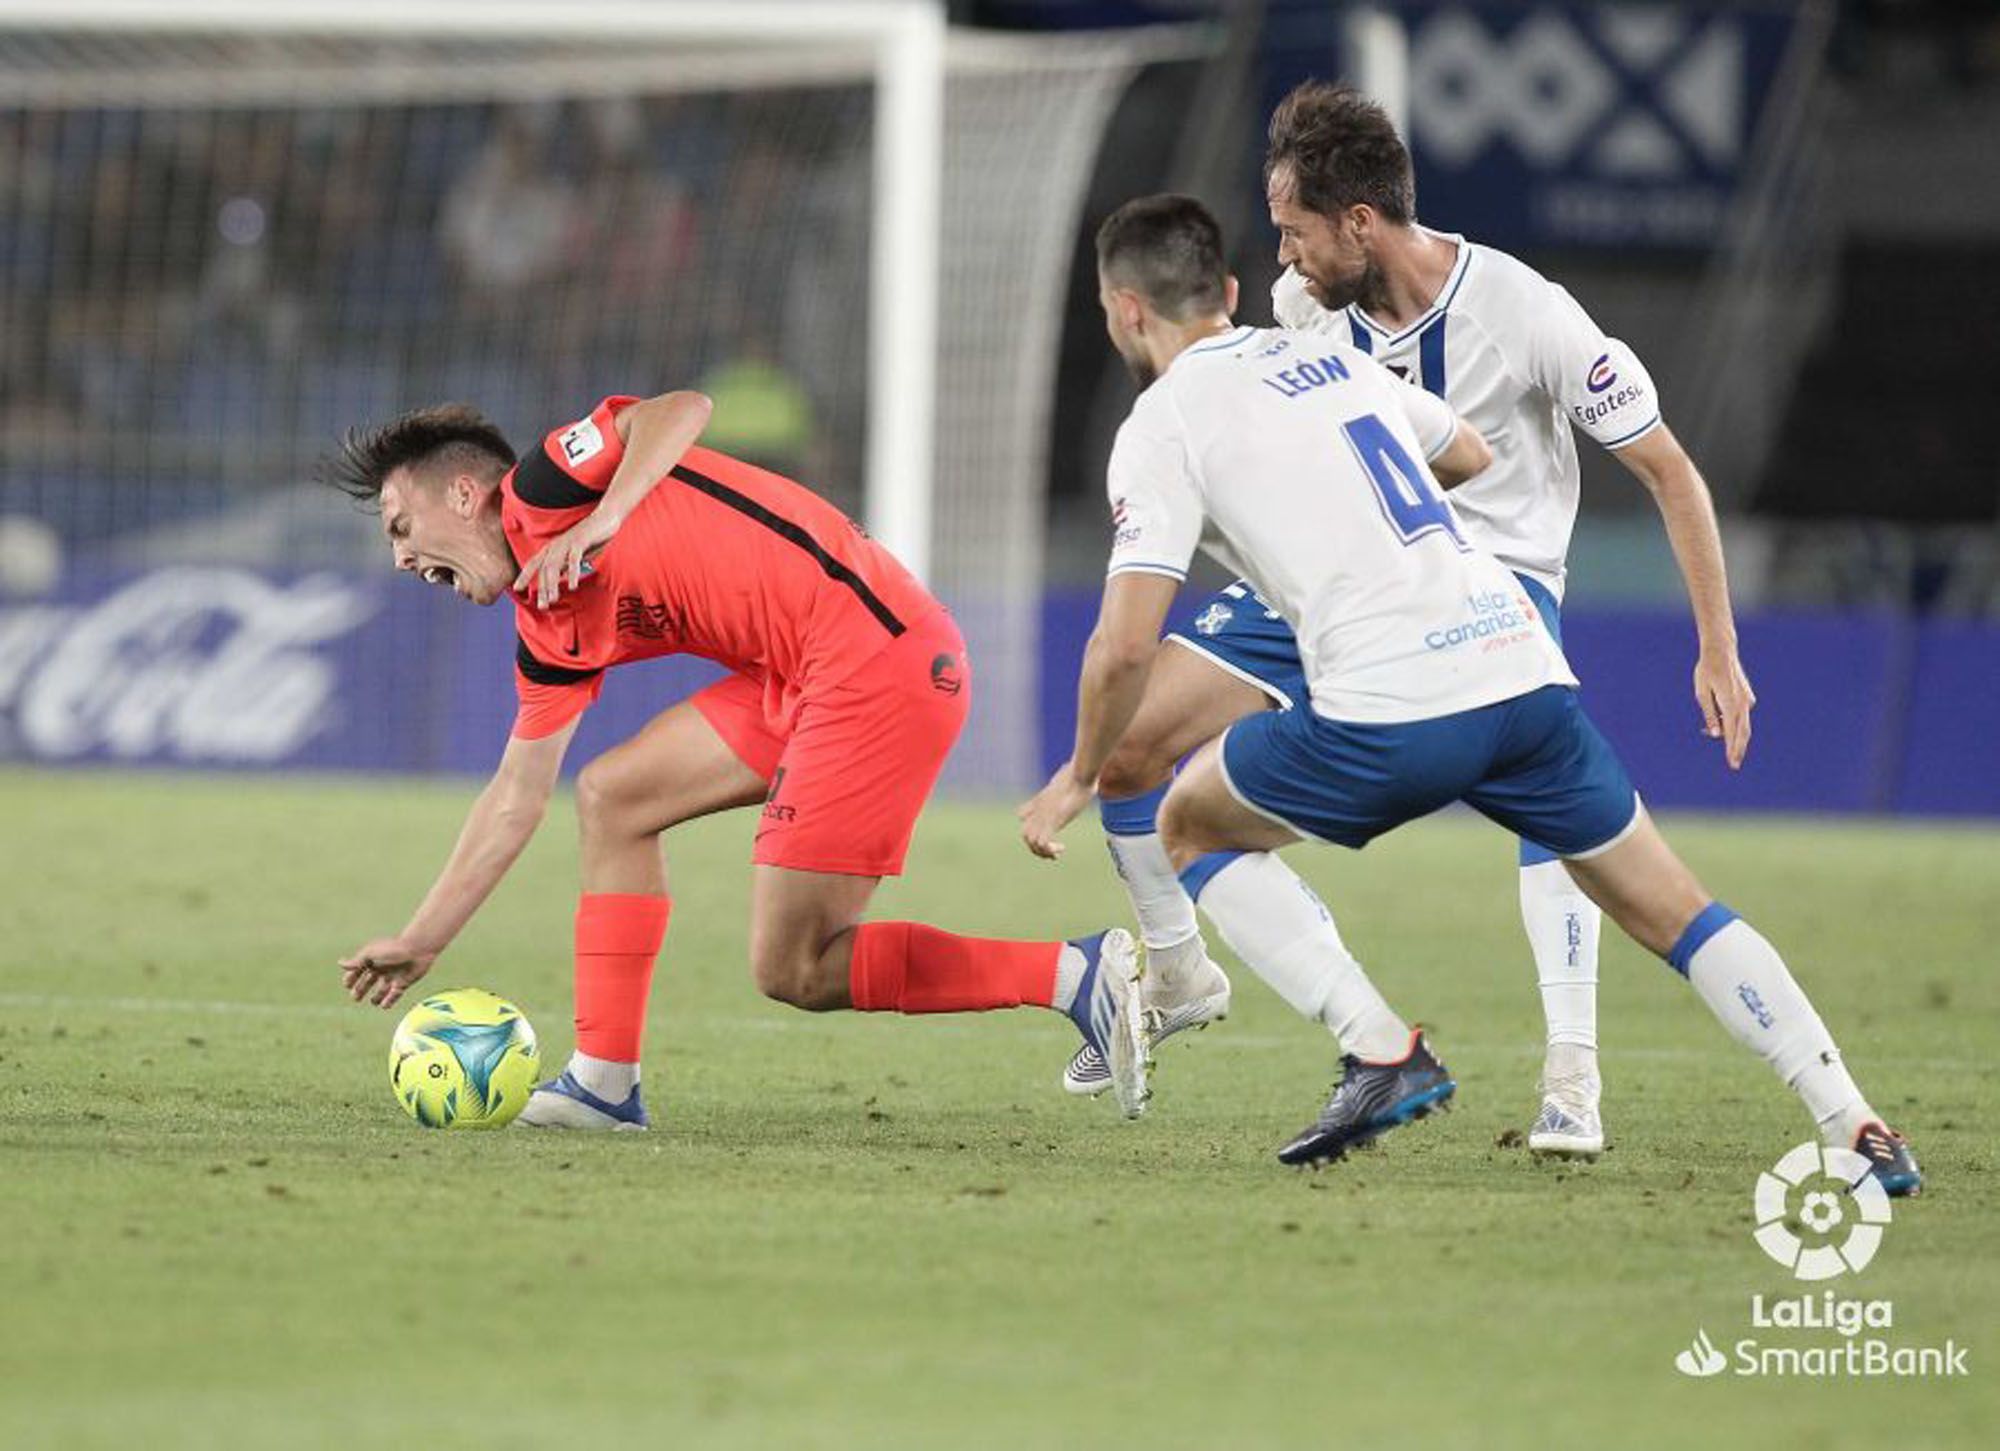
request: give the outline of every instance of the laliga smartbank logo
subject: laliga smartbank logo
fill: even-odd
[[[1895,1310],[1891,1300],[1844,1297],[1827,1288],[1815,1296],[1751,1296],[1749,1327],[1754,1333],[1719,1348],[1703,1326],[1673,1360],[1677,1371],[1698,1379],[1731,1372],[1740,1377],[1955,1377],[1968,1375],[1967,1348],[1949,1339],[1942,1346],[1902,1344],[1868,1333],[1895,1329]],[[1889,1198],[1865,1157],[1845,1149],[1804,1142],[1759,1176],[1754,1195],[1756,1243],[1800,1282],[1820,1282],[1863,1271],[1874,1258],[1893,1216]],[[1812,1343],[1794,1343],[1797,1336],[1814,1336]]]

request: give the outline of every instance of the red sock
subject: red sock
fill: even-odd
[[[855,1010],[892,1011],[910,1014],[967,1011],[1051,1003],[1062,942],[1026,942],[962,937],[920,923],[874,922],[856,928],[850,968],[850,993]]]
[[[651,978],[669,919],[670,901],[664,896],[584,893],[580,898],[575,920],[575,1033],[577,1050],[593,1057],[626,1064],[639,1062]]]

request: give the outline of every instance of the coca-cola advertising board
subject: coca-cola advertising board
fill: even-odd
[[[182,567],[71,585],[55,598],[0,606],[0,756],[55,762],[84,761],[172,762],[218,766],[264,766],[348,756],[362,723],[352,715],[354,670],[368,645],[384,645],[384,592],[354,579],[318,574],[283,580],[235,568]]]
[[[484,610],[390,573],[268,572],[228,566],[174,566],[139,572],[72,575],[57,592],[30,601],[0,599],[0,761],[235,769],[339,769],[485,772],[498,758],[514,713],[514,619],[506,603]],[[651,715],[717,675],[705,661],[671,659],[612,673],[603,698],[589,713],[569,756],[571,769],[639,728]]]

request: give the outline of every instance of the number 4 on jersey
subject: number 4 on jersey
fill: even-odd
[[[1344,433],[1382,501],[1389,522],[1407,546],[1432,531],[1443,530],[1462,551],[1467,548],[1452,511],[1434,487],[1429,475],[1410,455],[1378,415],[1366,414],[1342,425]]]

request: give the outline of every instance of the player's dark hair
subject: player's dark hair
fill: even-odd
[[[1140,293],[1163,316],[1175,322],[1225,309],[1227,269],[1221,225],[1201,202],[1186,195],[1164,194],[1130,200],[1105,219],[1095,236],[1098,265],[1103,274]]]
[[[385,479],[399,469],[462,472],[496,480],[517,461],[515,451],[497,427],[468,404],[445,404],[414,410],[376,427],[357,426],[344,433],[336,454],[324,460],[318,469],[320,480],[362,502],[378,503]]]
[[[1351,87],[1309,80],[1294,88],[1280,103],[1270,120],[1264,174],[1266,186],[1278,169],[1289,169],[1296,201],[1309,211],[1329,218],[1350,207],[1364,203],[1391,222],[1407,225],[1415,218],[1415,189],[1409,152],[1384,109]]]

